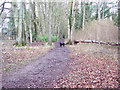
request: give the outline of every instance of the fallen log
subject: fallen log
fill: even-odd
[[[106,42],[94,40],[74,40],[74,43],[75,45],[79,43],[92,43],[101,44],[114,46],[119,46],[120,45],[120,41],[119,43],[117,43]]]
[[[78,40],[74,40],[74,45],[78,44],[80,41]]]
[[[92,40],[83,40],[85,41],[82,40],[79,42],[84,43],[92,43]]]

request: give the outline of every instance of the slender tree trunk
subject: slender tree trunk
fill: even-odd
[[[76,3],[75,5],[75,0],[73,2],[73,11],[72,9],[73,15],[72,14],[73,18],[73,19],[71,31],[71,43],[73,40],[73,34],[75,27],[74,28],[75,22],[75,15],[76,5],[75,7]]]
[[[68,35],[69,43],[71,43],[71,34],[72,22],[72,17],[73,5],[73,0],[71,0],[70,9],[70,11],[68,23]]]
[[[22,28],[23,30],[22,25],[23,21],[22,23],[23,13],[23,7],[22,2],[20,6],[19,16],[19,20],[18,33],[18,40],[17,38],[18,45],[22,44]]]
[[[68,30],[67,29],[68,33],[68,40],[70,40],[70,10],[71,9],[67,8],[68,12],[68,24],[67,28]],[[68,3],[69,5],[69,2]],[[66,10],[66,12],[67,12],[67,11]]]
[[[56,37],[57,27],[57,22],[55,25],[55,30],[54,34]]]
[[[52,44],[51,37],[51,10],[52,12],[51,8],[52,10],[51,5],[51,1],[49,4],[49,44],[51,45]]]
[[[98,20],[102,19],[101,18],[100,13],[100,0],[98,2]]]
[[[26,43],[29,43],[28,36],[29,38],[28,31],[25,32],[26,36]]]
[[[70,24],[69,23],[70,23],[68,18],[68,39],[69,41],[70,39]]]
[[[44,8],[42,4],[43,18],[42,21],[44,22],[42,24],[43,25],[43,34],[45,35],[45,31],[46,31],[46,16],[45,16],[45,7]],[[45,6],[47,6],[45,5]],[[45,2],[46,3],[46,2]]]
[[[29,12],[29,33],[30,39],[30,43],[32,43],[32,14],[31,16],[32,12],[32,9],[30,7]],[[28,6],[31,7],[31,6],[32,5]]]
[[[55,33],[55,17],[54,19],[55,15],[54,14],[55,12],[53,10],[52,14],[53,12],[52,21],[52,35],[56,34]]]
[[[38,18],[39,22],[38,27],[42,35],[46,35],[45,34],[44,30],[45,31],[44,19],[42,13],[41,15],[42,11],[41,5],[42,7],[41,3],[37,3],[38,14]]]
[[[25,45],[27,40],[26,35],[27,30],[26,19],[27,19],[26,16],[26,6],[24,1],[23,4],[23,45]]]
[[[29,43],[29,39],[28,41],[29,36],[28,32],[29,28],[29,22],[28,24],[29,20],[28,21],[29,14],[28,16],[26,15],[27,16],[24,22],[25,24],[24,23],[25,27],[25,33],[26,39],[26,43]]]
[[[101,18],[100,13],[100,0],[98,2],[98,20],[100,21]],[[101,27],[99,27],[97,31],[97,40],[100,41],[99,35],[100,31],[99,33]],[[99,45],[100,47],[100,42]]]
[[[15,18],[14,18],[14,22],[15,26],[16,34],[15,38],[17,39],[18,35],[18,12],[19,14],[17,7],[16,1],[14,0],[13,4],[14,6],[14,17],[17,17]]]
[[[104,21],[104,16],[105,6],[104,8],[105,4],[105,1],[103,0],[103,14],[102,18]]]
[[[83,20],[82,27],[84,31],[85,23],[85,0],[84,0],[83,5],[84,5],[83,8]]]
[[[103,11],[103,21],[104,19],[104,9]]]
[[[33,9],[34,17],[33,15],[34,20],[34,24],[35,36],[35,41],[37,38],[37,27],[36,22],[36,18],[35,5],[35,0],[33,3]]]
[[[58,31],[57,36],[59,39],[60,35],[60,31],[59,24],[60,24],[59,22],[57,29],[58,27],[58,29],[57,33]]]
[[[73,37],[74,27],[75,22],[75,18],[74,16],[73,21],[71,31],[71,41],[73,41]]]
[[[32,29],[31,31],[32,27],[31,23],[32,24],[30,19],[29,31],[30,35],[30,43],[32,43]]]

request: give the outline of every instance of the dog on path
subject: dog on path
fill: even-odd
[[[64,39],[62,39],[59,44],[60,44],[60,47],[64,46],[63,47],[65,46]]]
[[[65,43],[64,42],[60,42],[60,47],[64,46],[63,47],[65,46]]]

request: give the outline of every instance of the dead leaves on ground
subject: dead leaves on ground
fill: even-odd
[[[94,57],[94,55],[92,54],[81,54],[75,55],[77,54],[72,54],[71,58],[72,58],[75,60],[69,64],[72,69],[69,74],[70,75],[68,75],[61,79],[55,84],[55,88],[118,88],[119,84],[118,69],[118,65],[116,61],[114,60],[110,60],[106,58]]]
[[[20,68],[28,63],[33,60],[35,60],[41,56],[42,55],[46,53],[48,53],[46,52],[52,48],[48,46],[43,45],[45,46],[38,45],[40,44],[38,43],[37,45],[33,45],[29,46],[31,45],[28,46],[18,47],[10,45],[8,45],[9,43],[7,44],[6,42],[5,46],[7,47],[2,47],[2,57],[3,61],[2,62],[3,66],[2,64],[3,68],[3,75],[7,75],[7,72],[11,72],[14,68],[15,71],[16,68]]]

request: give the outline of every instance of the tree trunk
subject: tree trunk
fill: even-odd
[[[30,35],[30,43],[32,43],[32,29],[31,31],[32,28],[31,24],[32,24],[30,19],[29,31]]]
[[[18,40],[17,38],[18,45],[21,45],[22,43],[22,28],[23,30],[22,25],[23,21],[22,23],[23,13],[23,6],[21,2],[19,14],[19,19],[18,32]]]
[[[68,30],[68,40],[70,40],[70,26],[69,22],[70,23],[68,18],[68,28],[67,26]]]
[[[70,32],[71,36],[70,34],[71,38],[70,37],[72,43],[73,39],[73,34],[75,27],[74,28],[75,22],[75,15],[76,5],[75,7],[76,3],[77,2],[73,1],[73,11],[72,9],[73,14],[73,16],[72,14],[73,20],[71,30],[71,34]]]
[[[68,35],[69,43],[71,43],[71,34],[72,22],[72,17],[73,5],[73,0],[71,0],[70,8],[70,12],[68,20]]]
[[[26,24],[27,19],[26,12],[26,6],[24,1],[23,4],[23,45],[26,45],[26,41],[29,41],[27,39],[29,38],[26,38],[27,26],[27,22]]]
[[[84,0],[83,5],[84,5],[83,10],[83,20],[82,27],[84,31],[85,23],[85,0]]]
[[[104,21],[104,16],[105,6],[104,8],[105,4],[105,1],[103,0],[103,14],[102,18]]]
[[[60,37],[60,28],[59,28],[59,24],[57,28],[58,28],[58,31],[57,31],[58,33],[57,33],[57,38],[59,38]],[[59,23],[60,24],[60,23]]]
[[[71,43],[73,40],[73,35],[75,22],[75,18],[74,16],[73,21],[71,31]]]
[[[51,5],[51,1],[49,4],[49,44],[51,45],[52,44],[51,37],[51,10],[52,12],[51,8],[52,10]]]
[[[14,17],[17,17],[15,18],[14,18],[14,22],[15,26],[16,34],[15,38],[17,39],[18,35],[18,12],[19,14],[17,7],[16,1],[14,0],[13,4],[14,6]]]
[[[41,14],[43,10],[41,7],[43,6],[39,4],[41,3],[37,3],[38,14],[39,26],[38,24],[39,30],[40,30],[42,35],[45,35],[45,27],[44,23],[45,23],[43,16],[43,14]]]
[[[35,41],[37,38],[37,29],[36,22],[36,18],[35,5],[35,0],[33,3],[33,9],[34,17],[33,15],[34,20],[34,24],[35,36]]]
[[[30,39],[30,43],[32,43],[32,20],[31,22],[32,18],[32,14],[31,16],[32,12],[31,13],[32,9],[30,7],[29,12],[29,33]],[[31,7],[31,6],[32,5],[28,6]]]
[[[102,19],[101,18],[100,13],[100,0],[98,2],[98,20]]]

